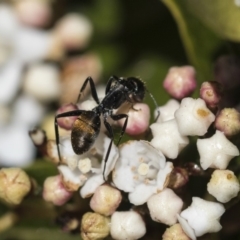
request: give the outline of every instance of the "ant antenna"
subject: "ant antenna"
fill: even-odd
[[[159,107],[157,103],[157,102],[154,97],[148,90],[147,88],[146,90],[153,101],[154,104],[157,110],[157,115],[154,121],[155,123],[157,121],[160,115],[160,112],[158,108]]]

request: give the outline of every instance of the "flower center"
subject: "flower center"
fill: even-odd
[[[91,164],[91,160],[88,158],[83,159],[79,160],[78,165],[79,170],[83,173],[84,173],[84,174],[89,172],[90,171],[92,166]]]
[[[145,163],[141,163],[138,168],[138,173],[139,175],[143,175],[144,176],[148,174],[149,170],[149,165]]]

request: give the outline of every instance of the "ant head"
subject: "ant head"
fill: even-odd
[[[144,82],[137,78],[133,77],[131,77],[127,78],[127,79],[131,85],[132,89],[132,98],[134,102],[142,102],[144,98],[146,90],[146,88],[144,84]]]

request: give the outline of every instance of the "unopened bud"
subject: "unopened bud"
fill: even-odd
[[[98,187],[90,201],[90,206],[94,211],[103,215],[108,216],[112,214],[116,209],[119,205],[122,199],[121,193],[119,190],[108,185],[103,185]]]
[[[97,213],[87,212],[89,213],[84,214],[82,219],[81,226],[81,236],[83,240],[94,240],[103,239],[109,235],[110,229],[110,222],[109,218],[103,216]]]
[[[62,117],[57,119],[57,122],[60,127],[65,129],[67,130],[71,130],[74,123],[78,116],[74,115],[76,116],[72,116]],[[58,109],[57,114],[57,115],[62,113],[71,111],[78,110],[77,106],[71,103],[69,104],[64,105]]]
[[[222,132],[228,137],[230,137],[238,134],[239,132],[240,134],[240,114],[236,109],[232,108],[224,108],[224,110],[223,108],[217,117],[216,116],[215,125],[216,129],[217,129]]]
[[[48,140],[47,142],[46,149],[46,153],[52,163],[57,164],[59,163],[59,158],[57,150],[57,146],[55,140]],[[61,160],[63,160],[62,158]]]
[[[16,205],[20,204],[25,196],[30,192],[31,188],[31,182],[29,177],[28,176],[22,169],[18,168],[2,168],[0,171],[0,198],[4,200],[7,203],[11,204]]]
[[[113,239],[123,240],[128,239],[138,239],[144,236],[146,232],[146,228],[145,223],[142,218],[140,214],[134,211],[127,211],[123,212],[114,212],[114,213],[111,218],[111,235]]]
[[[31,139],[36,147],[40,147],[44,145],[45,144],[47,140],[46,133],[44,130],[40,129],[34,129],[30,131],[29,130],[29,135]]]
[[[167,228],[162,237],[162,240],[191,240],[185,233],[182,228],[180,224],[178,223],[173,225],[169,228]]]
[[[150,117],[150,110],[148,105],[143,103],[137,103],[133,105],[133,106],[130,110],[126,112],[128,116],[128,121],[125,132],[130,135],[138,135],[144,132],[148,129]],[[120,126],[123,127],[125,122],[126,118],[122,118],[119,122]]]
[[[221,86],[218,82],[214,81],[211,81],[207,82],[203,82],[200,89],[200,97],[205,101],[207,106],[211,109],[216,109],[221,99],[222,95],[222,91]]]
[[[44,200],[47,201],[51,202],[55,205],[60,206],[64,204],[71,198],[73,193],[71,192],[66,190],[62,183],[60,174],[59,176],[49,177],[47,178],[44,183],[43,196]]]
[[[176,189],[180,188],[185,185],[188,181],[189,180],[189,176],[187,170],[183,168],[177,167],[175,167],[172,171],[170,175],[170,178],[168,186],[169,188]]]
[[[191,95],[194,90],[195,90],[196,86],[195,70],[193,67],[189,66],[184,66],[182,67],[174,67],[170,68],[168,73],[163,83],[164,87],[169,94],[173,97],[177,99],[182,99]]]

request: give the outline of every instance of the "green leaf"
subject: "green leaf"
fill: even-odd
[[[33,177],[38,183],[38,184],[42,185],[46,178],[50,176],[54,176],[58,174],[57,167],[57,166],[43,159],[39,159],[41,160],[36,160],[32,165],[25,169],[24,169],[30,177]]]
[[[214,31],[222,37],[234,41],[240,41],[240,30],[239,26],[240,12],[240,5],[237,6],[234,0],[228,1],[230,0],[216,0],[209,2],[209,0],[186,0],[186,3],[191,11],[193,13],[204,23],[208,26]]]
[[[222,42],[217,36],[201,23],[199,19],[190,12],[187,7],[187,0],[162,0],[163,3],[168,7],[174,18],[178,27],[179,31],[181,37],[189,60],[192,65],[196,68],[198,75],[198,79],[201,81],[212,80],[212,62],[214,53],[218,49]]]

